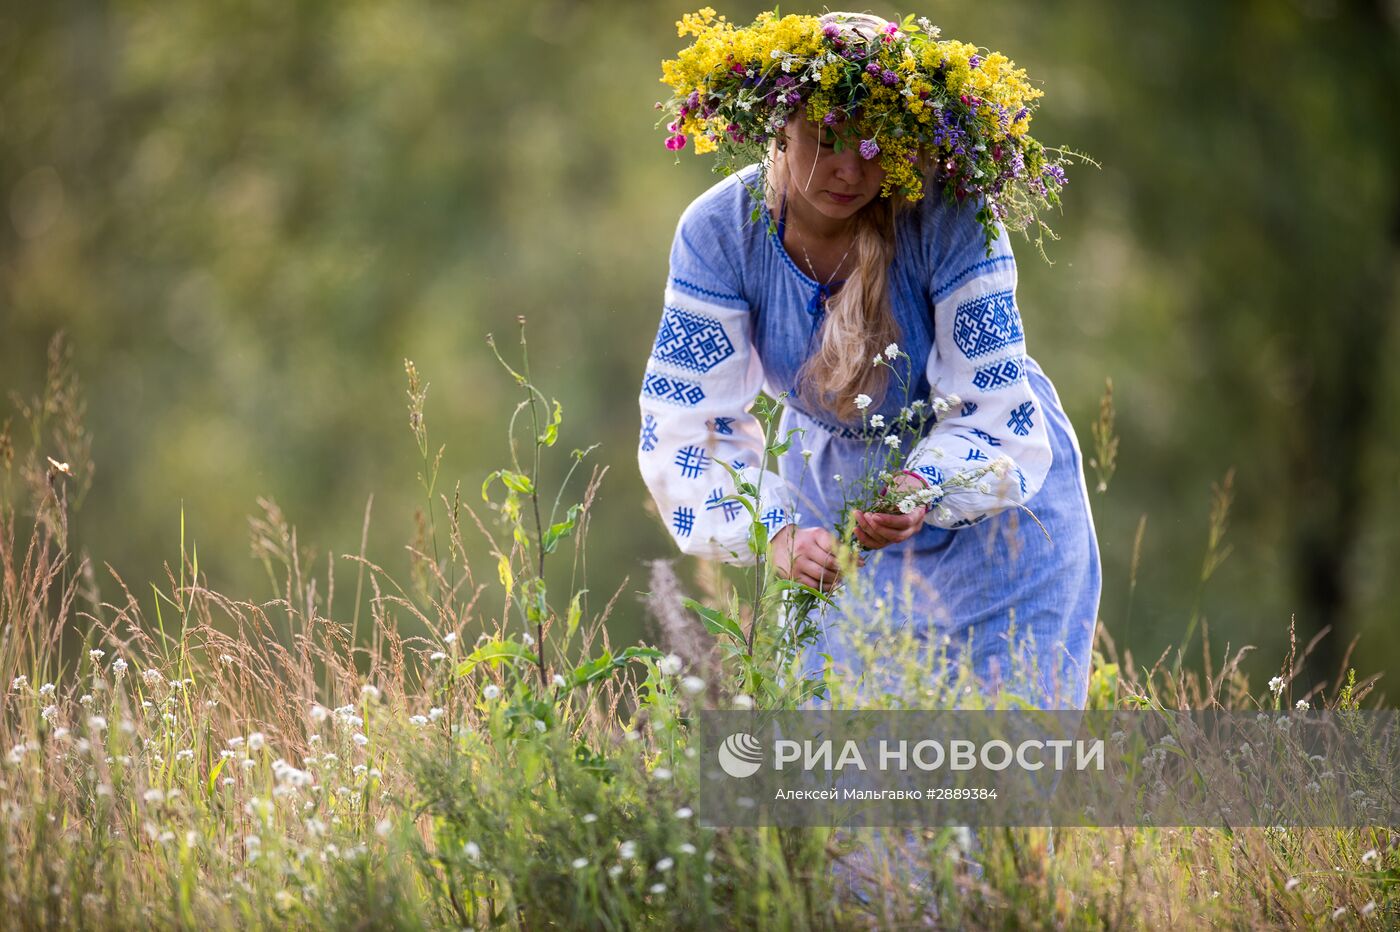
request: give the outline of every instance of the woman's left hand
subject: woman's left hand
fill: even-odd
[[[888,514],[854,510],[853,514],[856,520],[855,535],[859,543],[868,550],[879,549],[908,539],[919,532],[927,510],[923,505],[908,514]],[[922,481],[906,473],[895,475],[892,485],[896,491],[907,492],[918,491],[927,487]]]

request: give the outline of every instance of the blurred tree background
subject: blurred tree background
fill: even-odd
[[[178,556],[180,507],[212,588],[240,597],[273,597],[247,542],[259,495],[276,500],[317,554],[357,552],[366,501],[374,494],[369,556],[404,578],[420,492],[418,452],[408,430],[403,359],[413,358],[430,383],[427,416],[432,442],[448,444],[439,487],[476,504],[483,475],[505,461],[505,419],[519,395],[483,342],[488,331],[512,348],[518,315],[526,315],[536,381],[566,402],[562,450],[601,442],[593,458],[609,467],[590,537],[589,583],[599,604],[628,576],[628,593],[646,589],[645,559],[674,553],[635,469],[636,394],[657,321],[671,235],[684,205],[718,179],[688,150],[672,158],[654,124],[660,61],[681,47],[673,25],[689,5],[535,0],[504,6],[472,0],[220,0],[183,4],[57,0],[0,9],[0,389],[37,391],[51,334],[67,330],[88,396],[96,472],[74,524],[75,541],[96,559],[105,598],[117,595],[106,561],[139,592]],[[1400,666],[1400,443],[1397,298],[1400,7],[1386,0],[1199,0],[1167,5],[934,2],[920,9],[952,36],[1006,52],[1046,89],[1034,135],[1090,152],[1104,167],[1073,172],[1049,267],[1022,244],[1020,298],[1032,352],[1055,381],[1088,456],[1104,378],[1113,378],[1121,443],[1116,480],[1094,503],[1105,563],[1102,623],[1144,663],[1182,640],[1196,600],[1213,484],[1235,467],[1230,556],[1199,595],[1214,654],[1252,642],[1251,672],[1275,672],[1294,615],[1301,639],[1333,626],[1297,692],[1332,674],[1353,636],[1361,675]],[[624,642],[643,633],[643,608],[631,594],[619,600],[611,633]],[[1147,516],[1135,587],[1130,585],[1134,536]],[[748,4],[719,11],[744,22],[763,7]]]

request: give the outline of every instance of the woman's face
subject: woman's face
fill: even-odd
[[[849,219],[878,196],[885,174],[877,159],[866,160],[859,154],[857,141],[841,123],[821,128],[803,114],[790,120],[785,128],[787,166],[792,195],[802,197],[812,209],[835,221]],[[834,150],[838,134],[844,134],[841,152]]]

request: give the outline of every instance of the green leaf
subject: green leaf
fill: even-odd
[[[490,641],[478,648],[458,666],[456,672],[459,677],[464,677],[478,666],[484,663],[494,667],[502,663],[509,663],[515,665],[522,661],[529,663],[538,663],[537,658],[523,645],[511,639]]]
[[[542,546],[545,553],[552,553],[560,540],[568,536],[575,527],[578,516],[582,509],[582,505],[576,504],[569,508],[566,519],[551,526],[544,534]]]
[[[528,495],[533,494],[534,488],[531,478],[526,475],[502,470],[501,478],[508,488],[521,494]]]
[[[514,582],[514,577],[509,557],[502,554],[498,559],[498,576],[509,598],[513,590]]]
[[[650,659],[659,660],[664,658],[664,653],[658,649],[639,646],[629,646],[616,656],[616,662],[621,663],[637,659]]]
[[[539,439],[542,444],[549,447],[553,446],[557,439],[559,427],[562,421],[562,409],[560,403],[555,399],[553,413],[551,419],[544,432]]]
[[[717,635],[724,634],[738,642],[746,642],[746,638],[741,628],[737,622],[717,610],[709,608],[690,598],[684,598],[683,602],[687,607],[699,614],[707,629]]]
[[[613,667],[614,658],[609,651],[605,650],[599,656],[581,664],[574,669],[572,675],[573,685],[576,687],[581,686],[605,676]]]
[[[574,594],[570,602],[567,616],[566,641],[574,635],[581,621],[581,596],[589,590],[580,590]]]
[[[527,616],[531,622],[540,623],[550,615],[549,611],[546,582],[542,579],[537,578],[522,586],[522,590],[528,591]]]
[[[836,603],[826,594],[816,589],[792,580],[777,578],[771,584],[771,588],[775,591],[780,592],[786,589],[791,589],[810,596],[823,602],[830,606],[835,607]]]
[[[573,686],[578,687],[600,679],[624,667],[631,661],[645,659],[660,659],[664,656],[662,652],[654,648],[631,646],[614,656],[607,649],[598,657],[579,665],[573,672]]]
[[[802,679],[797,700],[799,705],[812,698],[826,698],[827,687],[823,679],[819,677]]]
[[[212,796],[217,779],[223,769],[229,758],[224,757],[220,759],[211,770],[206,782],[206,789],[207,795]]]
[[[767,526],[758,520],[753,520],[750,529],[750,549],[756,556],[766,556],[769,552],[769,534]]]

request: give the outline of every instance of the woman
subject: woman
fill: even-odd
[[[947,664],[968,661],[988,696],[1003,688],[1043,708],[1083,708],[1100,587],[1100,565],[1076,437],[1050,381],[1029,354],[1015,295],[1016,269],[1006,230],[989,224],[976,197],[948,204],[932,170],[921,175],[929,195],[913,202],[892,194],[888,172],[905,164],[874,156],[898,140],[875,136],[867,109],[832,110],[818,123],[808,118],[808,97],[828,82],[777,77],[777,94],[749,98],[790,105],[774,119],[768,171],[752,164],[707,190],[683,212],[673,244],[661,323],[642,383],[639,460],[642,474],[675,541],[686,554],[747,564],[748,511],[728,500],[734,485],[720,463],[730,463],[756,482],[764,469],[762,431],[749,409],[760,390],[787,398],[780,433],[802,429],[774,473],[762,474],[759,516],[772,534],[772,560],[778,574],[830,592],[840,581],[832,529],[841,520],[841,480],[865,469],[869,440],[913,401],[935,397],[954,402],[910,447],[895,486],[912,491],[933,487],[941,497],[909,514],[857,513],[856,539],[868,552],[849,612],[895,626],[908,623],[927,644],[947,644]],[[813,57],[773,51],[774,61],[815,62],[811,75],[852,62],[880,78],[881,43],[900,33],[875,17],[826,14]],[[861,672],[844,624],[832,622],[810,656],[828,653],[838,667]],[[914,79],[885,68],[884,84],[920,87]],[[765,77],[751,66],[742,78],[762,96]],[[908,399],[895,389],[901,382],[913,387]],[[959,484],[959,474],[985,477]]]

